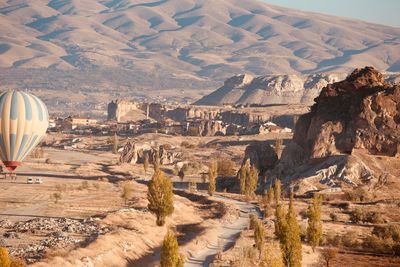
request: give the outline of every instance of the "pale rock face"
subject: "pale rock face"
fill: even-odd
[[[272,75],[255,77],[248,75],[240,75],[234,76],[225,81],[224,85],[220,88],[195,103],[201,105],[244,104],[285,104],[296,103],[311,104],[318,95],[322,88],[330,83],[345,79],[346,73],[334,73],[331,74],[295,75]]]

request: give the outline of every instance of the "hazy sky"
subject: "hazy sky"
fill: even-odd
[[[355,18],[378,23],[383,24],[400,27],[400,0],[260,0],[269,3],[299,9],[331,14],[341,16]]]

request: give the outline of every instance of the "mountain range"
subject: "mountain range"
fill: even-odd
[[[48,1],[0,0],[0,88],[18,87],[48,89],[84,90],[91,88],[110,90],[125,90],[135,96],[137,89],[214,89],[218,83],[236,74],[245,73],[252,75],[307,74],[334,72],[349,72],[357,67],[371,65],[382,71],[400,72],[400,28],[379,25],[357,20],[301,11],[275,6],[255,0],[84,0],[52,0]]]

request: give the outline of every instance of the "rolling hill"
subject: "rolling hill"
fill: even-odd
[[[362,21],[288,9],[253,0],[84,0],[54,0],[48,1],[0,0],[0,73],[1,88],[18,87],[49,89],[85,90],[91,88],[110,90],[122,89],[135,94],[137,88],[156,89],[194,89],[215,88],[216,83],[241,72],[256,75],[291,74],[310,74],[324,72],[348,72],[357,67],[371,65],[382,71],[400,71],[400,28],[373,24]],[[82,82],[69,84],[73,80]]]

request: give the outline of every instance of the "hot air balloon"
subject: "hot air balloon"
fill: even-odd
[[[41,140],[45,134],[48,127],[48,112],[44,103],[37,97],[28,93],[17,91],[8,91],[0,94],[0,156],[2,161],[8,170],[13,171],[19,166],[24,159],[36,146]]]

